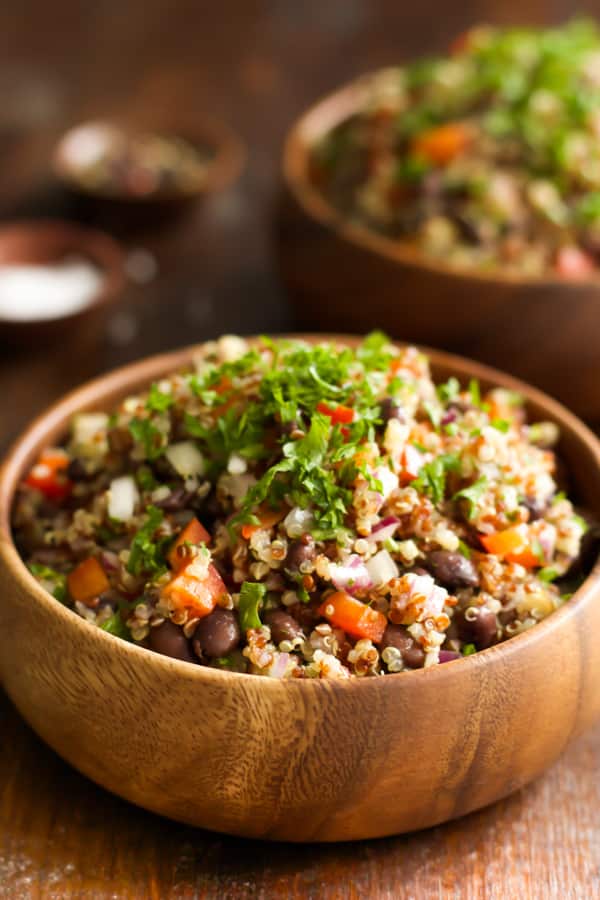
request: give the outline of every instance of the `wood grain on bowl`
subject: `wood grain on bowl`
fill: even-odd
[[[278,254],[282,273],[293,299],[300,327],[363,332],[379,325],[396,338],[474,355],[480,360],[510,372],[546,390],[583,417],[600,423],[600,394],[596,389],[600,343],[600,274],[581,281],[552,277],[526,278],[499,272],[489,273],[457,269],[429,259],[408,244],[391,239],[348,220],[329,203],[311,180],[311,147],[330,130],[364,106],[368,75],[321,100],[299,119],[287,136],[283,160],[283,188],[280,200],[278,231]]]
[[[597,567],[571,601],[528,632],[467,659],[393,676],[343,682],[279,680],[224,672],[172,660],[120,640],[90,625],[49,596],[28,573],[12,542],[9,522],[13,496],[19,479],[44,445],[60,439],[75,411],[112,407],[117,400],[192,359],[193,348],[139,362],[78,389],[39,418],[16,444],[0,471],[0,562],[5,580],[0,606],[0,674],[7,693],[38,734],[76,768],[106,788],[143,807],[181,821],[232,834],[295,841],[359,839],[424,828],[487,805],[530,781],[559,756],[568,741],[600,716],[600,657],[594,645],[600,624],[600,571]],[[572,475],[574,490],[590,510],[600,517],[600,447],[595,437],[559,404],[509,377],[456,357],[432,352],[434,377],[479,378],[483,385],[498,384],[525,394],[533,417],[556,420],[562,431],[560,451]]]

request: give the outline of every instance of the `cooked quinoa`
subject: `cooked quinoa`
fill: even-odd
[[[394,347],[382,333],[373,333],[354,349],[342,344],[262,339],[251,344],[231,336],[201,347],[193,369],[163,378],[138,395],[125,398],[111,415],[92,411],[75,416],[66,446],[46,449],[20,486],[12,516],[16,541],[31,572],[47,590],[91,624],[150,649],[195,664],[279,678],[343,678],[390,674],[430,666],[477,652],[532,627],[567,601],[566,586],[576,569],[586,524],[557,486],[554,446],[559,432],[552,422],[527,424],[522,398],[502,388],[481,393],[479,383],[432,382],[427,356],[413,347]]]
[[[457,267],[538,276],[550,273],[577,279],[595,273],[600,261],[600,31],[592,21],[576,20],[555,29],[475,27],[456,41],[448,55],[378,72],[365,78],[363,108],[335,128],[313,149],[312,178],[346,217],[409,244],[430,257]]]

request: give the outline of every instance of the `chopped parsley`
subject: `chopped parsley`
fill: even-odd
[[[162,434],[156,426],[148,419],[143,419],[136,417],[131,420],[129,424],[129,429],[135,441],[142,445],[146,458],[152,461],[159,457],[164,452],[164,439]]]
[[[482,476],[471,485],[455,493],[452,499],[454,500],[465,499],[468,504],[468,512],[467,514],[469,521],[475,517],[477,504],[488,488],[488,479],[484,476]]]
[[[37,563],[30,563],[28,567],[31,572],[39,581],[43,582],[51,594],[61,603],[67,603],[67,584],[65,575],[47,566]]]
[[[457,471],[460,467],[460,462],[459,457],[455,454],[443,454],[435,458],[430,462],[423,465],[420,471],[419,476],[412,484],[418,490],[429,495],[436,506],[440,504],[445,500],[446,481],[447,473],[451,471]]]
[[[146,520],[135,535],[131,544],[127,570],[130,574],[137,575],[145,574],[155,577],[167,570],[163,551],[166,540],[153,541],[155,531],[163,520],[163,512],[151,504],[146,511]]]
[[[462,648],[461,652],[463,656],[469,656],[474,654],[478,651],[474,643],[466,643]]]
[[[159,412],[163,412],[170,408],[174,402],[174,398],[171,393],[163,392],[161,391],[156,383],[153,383],[150,388],[146,404],[146,408],[150,411]]]
[[[250,629],[259,629],[262,625],[259,614],[261,608],[266,594],[267,588],[263,583],[244,582],[241,587],[238,610],[239,614],[240,626],[244,632]]]
[[[103,630],[120,638],[127,640],[131,640],[131,635],[120,614],[121,613],[117,611],[108,619],[100,625]]]

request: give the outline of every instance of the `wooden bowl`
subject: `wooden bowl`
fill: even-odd
[[[536,777],[559,756],[567,743],[600,716],[600,566],[596,568],[568,604],[529,631],[471,657],[398,676],[334,681],[283,681],[190,665],[130,644],[93,627],[48,595],[29,573],[13,545],[9,521],[15,488],[43,446],[61,439],[74,412],[100,407],[110,409],[119,399],[191,360],[191,348],[128,366],[77,389],[35,421],[10,452],[0,473],[0,560],[3,588],[0,604],[0,677],[9,696],[39,736],[85,775],[132,802],[179,821],[237,835],[292,841],[330,841],[376,837],[428,827],[490,804]],[[562,427],[561,451],[584,505],[600,517],[600,444],[588,429],[555,401],[507,376],[460,358],[434,352],[432,358],[435,377],[479,378],[484,385],[498,384],[524,393],[533,418],[553,419]]]
[[[96,265],[104,275],[98,292],[84,308],[72,313],[52,318],[25,320],[0,318],[0,340],[17,344],[51,343],[69,335],[85,332],[85,339],[98,332],[102,323],[112,307],[121,295],[126,283],[123,252],[115,240],[105,233],[58,220],[35,220],[3,225],[0,229],[0,266],[7,264],[50,264],[71,256],[79,257]]]
[[[581,416],[600,423],[600,393],[597,389],[600,353],[600,275],[581,282],[553,277],[534,278],[460,270],[432,261],[414,249],[347,220],[324,197],[310,179],[310,149],[315,142],[363,107],[368,86],[368,75],[321,100],[297,121],[287,136],[283,158],[283,189],[279,214],[278,247],[281,270],[294,302],[300,327],[365,332],[377,324],[396,338],[440,347],[473,356],[489,364],[506,369],[553,394]]]
[[[165,107],[153,107],[139,110],[133,109],[122,115],[77,124],[63,134],[56,146],[51,163],[54,175],[77,200],[84,215],[126,225],[148,225],[148,216],[153,215],[152,225],[156,226],[162,218],[168,218],[187,208],[200,199],[225,188],[238,177],[245,161],[245,148],[238,136],[225,124],[214,118],[191,115],[184,119]],[[178,136],[194,146],[204,148],[211,154],[207,167],[206,176],[196,188],[185,191],[174,189],[162,189],[146,194],[134,194],[123,191],[110,192],[89,187],[81,182],[67,152],[68,141],[76,132],[104,125],[116,129],[126,135],[149,133]]]

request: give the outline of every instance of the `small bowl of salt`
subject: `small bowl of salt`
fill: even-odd
[[[0,227],[0,339],[12,342],[35,339],[50,341],[79,326],[89,335],[97,333],[102,320],[122,291],[126,281],[123,254],[118,244],[108,234],[57,220],[40,220],[28,222],[20,222]]]

